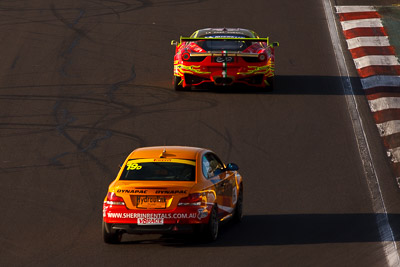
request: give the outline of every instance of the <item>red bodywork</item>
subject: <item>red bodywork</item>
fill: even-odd
[[[186,40],[191,38],[183,38],[184,40],[177,44],[174,59],[174,82],[178,82],[175,86],[187,87],[210,83],[217,85],[230,85],[236,83],[244,84],[249,86],[262,87],[272,86],[272,80],[274,76],[274,67],[275,63],[274,48],[278,44],[269,45],[268,41],[252,42],[246,42],[244,38],[231,39],[230,37],[229,41],[241,42],[246,43],[246,48],[240,51],[222,50],[216,50],[208,51],[202,48],[202,43],[206,40],[198,40],[194,41]],[[211,41],[212,38],[208,38],[207,41]]]

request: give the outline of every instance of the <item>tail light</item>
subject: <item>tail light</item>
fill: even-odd
[[[259,61],[261,61],[261,62],[266,60],[267,58],[266,54],[262,53],[261,52],[258,56]]]
[[[105,202],[106,204],[113,205],[125,205],[125,203],[122,197],[116,196],[115,193],[111,192],[108,192],[106,201]]]
[[[195,193],[191,194],[187,197],[181,198],[178,204],[178,206],[200,206],[205,204],[204,198],[203,197],[204,195],[200,193]]]
[[[185,51],[182,55],[182,59],[186,61],[188,61],[190,58],[190,53],[186,52]]]

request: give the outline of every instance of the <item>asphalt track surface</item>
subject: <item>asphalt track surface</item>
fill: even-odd
[[[137,1],[56,1],[37,0],[33,1],[0,1],[0,147],[1,194],[0,199],[0,266],[162,266],[201,266],[386,266],[384,242],[379,234],[370,194],[363,170],[338,71],[322,3],[318,0],[292,1],[244,1],[234,0],[204,1],[187,0]],[[224,161],[237,163],[245,180],[244,220],[240,225],[224,224],[219,239],[212,244],[203,244],[189,238],[153,235],[124,236],[122,245],[105,245],[101,235],[102,203],[108,185],[116,176],[120,162],[136,147],[166,144],[207,147],[219,154]],[[252,28],[261,35],[282,43],[276,51],[277,87],[272,94],[246,88],[221,88],[209,91],[176,92],[171,88],[173,49],[168,43],[199,28],[216,26]],[[398,241],[399,204],[398,194],[375,126],[363,96],[357,96],[394,235]]]

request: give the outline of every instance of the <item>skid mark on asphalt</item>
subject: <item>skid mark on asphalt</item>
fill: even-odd
[[[25,130],[21,135],[26,135],[26,129],[49,128],[44,130],[36,131],[32,131],[31,135],[32,134],[40,134],[47,131],[53,131],[57,128],[58,124],[51,124],[29,123],[23,123],[25,122],[17,123],[0,123],[0,127],[3,129],[10,129]],[[111,131],[113,136],[118,136],[124,138],[130,139],[139,143],[144,142],[139,137],[133,134],[127,133],[106,128],[102,128],[98,127],[97,130],[101,130],[103,132]],[[70,125],[68,128],[69,131],[73,131],[80,132],[87,131],[92,128],[87,126],[81,125]],[[0,136],[5,138],[7,137],[11,137],[16,135],[16,133],[6,134],[2,133]]]
[[[67,109],[59,107],[61,106],[61,102],[57,101],[53,108],[54,114],[55,119],[56,117],[56,121],[57,125],[56,130],[62,135],[65,133],[64,130],[68,125],[69,123],[73,123],[75,120],[76,122],[76,118],[70,115]],[[60,113],[60,117],[59,115]]]
[[[37,115],[29,112],[25,114],[14,114],[12,118],[18,118],[18,121],[10,122],[0,122],[0,128],[7,131],[1,131],[2,138],[12,138],[16,136],[27,136],[37,134],[50,133],[55,131],[72,145],[73,149],[62,151],[50,157],[48,164],[32,164],[23,167],[26,168],[54,166],[60,168],[72,168],[78,166],[63,158],[74,156],[78,157],[80,163],[92,160],[107,173],[114,174],[114,172],[106,169],[102,163],[104,159],[97,156],[93,153],[97,147],[113,137],[126,139],[140,146],[145,144],[144,139],[134,132],[117,131],[113,125],[133,121],[137,118],[159,113],[174,112],[185,112],[209,109],[217,105],[216,100],[195,96],[191,94],[180,94],[165,88],[140,85],[130,86],[119,84],[125,91],[115,95],[115,99],[111,103],[105,93],[98,92],[97,97],[81,96],[70,91],[67,95],[41,95],[40,90],[47,90],[46,87],[66,88],[60,92],[66,92],[67,86],[34,86],[35,95],[24,94],[18,95],[0,95],[2,101],[14,102],[17,106],[27,101],[34,101],[41,105],[47,106],[53,102],[52,115],[54,123],[35,123],[35,121],[50,115],[46,114]],[[74,91],[84,91],[88,88],[96,87],[109,88],[111,85],[76,85]],[[89,123],[81,121],[89,116],[96,118]],[[8,171],[17,171],[20,166],[7,168]],[[77,135],[81,135],[79,139],[75,139]],[[89,153],[88,157],[81,155]],[[25,88],[30,86],[21,86]],[[124,102],[120,101],[121,97]]]
[[[18,61],[20,56],[18,54],[14,59],[10,68],[13,69],[14,69]]]
[[[12,1],[4,2],[4,1],[0,3],[0,15],[8,20],[4,21],[0,21],[0,27],[9,25],[30,24],[36,23],[45,24],[54,27],[58,27],[57,21],[58,23],[61,19],[65,22],[64,25],[71,26],[69,20],[72,13],[76,14],[77,8],[71,5],[74,3],[67,1],[55,1],[45,8],[36,1]],[[171,6],[180,6],[198,4],[207,0],[184,0],[150,1],[99,1],[93,0],[85,2],[85,18],[92,18],[112,15],[117,17],[118,21],[121,14],[132,12],[143,9],[154,7]],[[59,15],[58,11],[67,14],[69,18],[63,17],[54,18],[54,10]],[[56,10],[54,2],[61,5]],[[72,14],[72,22],[78,17]],[[75,29],[79,33],[86,34],[79,29]]]
[[[110,127],[113,123],[105,123],[109,120],[112,120],[114,124],[126,115],[126,113],[122,114],[124,115],[113,117],[107,120],[108,114],[102,116],[89,125],[82,126],[78,125],[71,126],[71,124],[78,120],[69,114],[68,109],[60,106],[60,102],[57,102],[54,109],[54,116],[56,124],[56,130],[76,148],[73,152],[63,152],[50,159],[50,162],[60,163],[60,158],[73,154],[86,154],[87,158],[96,161],[94,162],[109,174],[114,173],[106,167],[99,159],[90,153],[90,151],[95,149],[100,143],[112,137],[115,132],[110,129],[105,129],[101,126],[104,124]],[[85,130],[86,134],[82,135],[79,141],[74,139],[69,133],[69,131],[74,129]],[[134,139],[137,142],[141,143],[141,139],[136,136],[130,134],[129,137]],[[81,161],[82,165],[88,164],[88,161]],[[67,106],[72,102],[65,102],[64,105]]]
[[[68,76],[66,68],[72,64],[72,54],[74,49],[78,46],[81,39],[85,38],[92,41],[87,34],[85,30],[78,28],[77,25],[83,17],[86,12],[85,9],[78,9],[79,15],[70,23],[59,11],[55,6],[53,1],[50,6],[50,8],[54,16],[64,25],[69,29],[73,30],[74,34],[71,42],[64,51],[62,51],[60,55],[64,60],[60,68],[60,72],[64,78]]]
[[[208,0],[159,0],[155,1],[143,0],[123,1],[102,0],[93,0],[89,1],[86,1],[87,17],[111,15],[119,16],[120,14],[153,7],[172,6],[192,5],[207,1]],[[57,9],[64,12],[74,11],[78,8],[70,6],[68,1],[53,1],[48,8],[41,5],[39,5],[34,1],[9,1],[9,3],[3,1],[0,5],[0,11],[14,12],[19,13],[17,12],[31,13],[36,14],[38,18],[42,17],[37,14],[52,11],[55,2],[63,6]]]
[[[111,103],[112,102],[114,101],[114,92],[118,90],[122,85],[127,84],[131,82],[136,78],[135,65],[132,65],[131,70],[131,74],[126,80],[115,82],[117,83],[112,84],[106,94],[107,94],[108,97]]]
[[[108,173],[112,173],[112,171],[93,155],[88,152],[95,148],[99,141],[106,139],[111,137],[111,132],[107,131],[105,136],[97,139],[93,139],[89,141],[89,145],[85,147],[82,146],[80,142],[76,141],[67,131],[70,124],[76,121],[76,118],[71,116],[70,115],[67,109],[60,107],[60,102],[56,102],[54,109],[54,117],[56,121],[56,129],[61,136],[62,136],[75,146],[75,152],[63,152],[49,159],[51,164],[64,167],[60,160],[62,158],[68,155],[79,153],[86,153],[90,159],[94,160],[97,165],[103,170]],[[93,126],[89,128],[93,131]]]
[[[97,137],[102,132],[95,128],[109,116],[107,114],[102,116],[91,125],[89,131],[81,137],[79,141],[72,138],[70,134],[67,134],[66,128],[77,119],[69,115],[68,107],[68,103],[63,103],[63,100],[59,100],[55,103],[54,110],[54,116],[57,126],[56,128],[58,132],[72,144],[76,147],[74,152],[63,152],[50,159],[50,163],[60,166],[62,164],[60,159],[68,155],[75,154],[85,154],[85,158],[94,160],[98,166],[108,173],[112,173],[102,162],[89,152],[94,149],[100,142],[112,137],[112,131],[106,131],[104,135]],[[81,39],[84,38],[92,41],[83,26],[78,28],[78,23],[83,19],[86,12],[86,8],[78,8],[79,14],[71,21],[65,18],[52,2],[50,8],[54,16],[68,28],[74,31],[72,38],[72,41],[68,46],[60,55],[65,59],[60,68],[60,73],[65,77],[69,76],[66,69],[72,65],[72,60],[73,52],[79,44]],[[133,70],[133,74],[128,80],[115,83],[111,86],[112,90],[111,95],[112,97],[112,92],[118,89],[120,85],[131,81],[135,78],[135,74]],[[88,168],[89,160],[81,160],[80,169],[82,170]],[[65,94],[61,90],[60,94]]]
[[[378,7],[370,6],[337,6],[336,10],[339,16],[343,31],[349,50],[352,55],[356,69],[360,77],[362,86],[367,97],[370,108],[376,122],[377,127],[386,147],[387,154],[391,161],[392,168],[399,185],[400,185],[400,147],[397,141],[400,137],[400,63],[394,47],[390,43],[390,38],[383,24],[383,20]]]
[[[232,137],[229,131],[225,126],[224,129],[224,133],[221,132],[217,129],[213,127],[207,123],[203,121],[200,121],[200,124],[204,125],[218,136],[222,138],[223,141],[225,141],[228,147],[226,155],[226,158],[229,159],[231,155],[232,150],[236,150],[236,152],[239,152],[235,147],[233,144]]]
[[[86,12],[85,9],[79,9],[78,11],[79,13],[77,17],[72,20],[74,21],[70,22],[59,12],[59,10],[55,7],[54,3],[51,3],[50,5],[50,9],[55,17],[61,22],[68,28],[72,30],[80,37],[84,37],[90,39],[87,35],[85,31],[77,27],[76,26]]]

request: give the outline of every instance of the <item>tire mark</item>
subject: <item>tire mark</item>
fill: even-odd
[[[142,0],[136,0],[137,4],[127,3],[129,2],[105,0],[106,1],[87,1],[93,4],[97,5],[97,7],[85,7],[85,18],[114,15],[120,18],[120,14],[153,7],[168,6],[181,6],[199,4],[208,0],[187,0],[165,1],[158,1],[154,3],[150,1]],[[59,12],[64,12],[75,11],[78,9],[73,7],[55,8],[54,2],[51,3],[49,7],[26,7],[26,3],[19,5],[13,1],[13,6],[0,5],[0,12],[4,13],[17,12],[34,12],[38,14],[37,16],[39,20],[30,19],[25,16],[18,17],[7,14],[2,14],[3,17],[10,17],[19,20],[23,20],[23,22],[13,22],[1,23],[0,26],[13,25],[32,23],[42,23],[54,26],[51,22],[60,21],[67,26],[71,26],[69,22],[64,17],[60,16]],[[56,16],[56,20],[52,19],[43,19],[43,13],[47,12],[50,12]],[[85,32],[75,27],[69,27],[78,33],[86,36]],[[116,6],[111,7],[103,3],[104,2],[116,3]],[[104,10],[112,10],[108,12]]]
[[[189,5],[201,3],[208,1],[209,0],[166,0],[164,1],[158,0],[154,3],[148,0],[136,0],[137,4],[133,4],[128,2],[112,0],[103,0],[95,1],[97,0],[87,1],[88,2],[96,3],[103,2],[107,2],[119,4],[125,8],[122,8],[123,11],[130,10],[134,10],[146,8],[150,7],[169,6]],[[43,12],[51,10],[51,8],[45,7],[27,7],[27,3],[25,1],[19,5],[14,1],[8,1],[14,5],[12,6],[8,6],[4,4],[0,4],[0,11],[19,12],[23,11],[24,12]],[[76,8],[68,7],[64,7],[59,9],[57,10],[66,11],[76,10]],[[98,6],[102,6],[110,10],[110,7],[102,3]],[[91,8],[94,10],[102,10],[102,8]],[[115,10],[118,8],[112,8]]]
[[[140,3],[139,7],[132,4],[129,4],[125,2],[117,2],[118,3],[122,3],[125,7],[124,9],[117,11],[114,9],[112,9],[112,12],[104,12],[99,14],[95,14],[88,17],[96,17],[110,15],[114,14],[118,14],[118,19],[120,16],[120,14],[128,12],[130,12],[154,6],[152,5],[154,4],[150,1],[146,0],[138,0],[136,1]],[[110,2],[115,2],[117,1],[107,1]]]
[[[114,136],[119,136],[128,138],[133,140],[140,145],[144,145],[144,141],[136,135],[126,133],[112,130],[112,126],[120,121],[124,120],[128,117],[134,116],[135,117],[162,111],[178,112],[210,108],[216,105],[215,100],[200,99],[186,95],[179,94],[166,88],[140,85],[126,87],[134,87],[132,95],[124,93],[124,97],[131,96],[137,96],[137,92],[147,99],[156,100],[149,103],[145,100],[143,103],[137,102],[132,105],[108,99],[100,99],[85,97],[70,96],[26,95],[1,95],[0,99],[9,100],[25,101],[29,100],[44,101],[56,101],[53,107],[53,116],[55,119],[55,124],[15,123],[0,123],[0,127],[4,129],[5,127],[23,130],[29,128],[50,128],[36,131],[41,132],[50,131],[54,129],[71,143],[75,147],[75,151],[64,151],[52,157],[49,161],[52,166],[64,167],[61,162],[62,158],[69,155],[76,155],[79,157],[86,157],[92,160],[108,173],[112,174],[94,155],[83,156],[94,149],[102,142]],[[110,118],[108,113],[96,121],[90,126],[83,124],[76,125],[79,119],[64,106],[69,102],[76,103],[80,103],[86,106],[91,105],[97,105],[120,110],[121,115]],[[172,108],[168,107],[169,104],[180,101],[186,102],[191,101],[201,104],[198,106],[191,104],[188,108]],[[77,131],[89,132],[78,141],[74,140],[68,132]],[[134,76],[134,70],[132,70],[132,74],[129,79],[115,83],[113,89],[118,89],[127,82],[133,80]],[[19,88],[39,88],[42,86],[23,86]],[[8,135],[13,137],[15,132]],[[101,127],[104,123],[108,127]],[[1,136],[7,137],[6,133]],[[102,136],[96,138],[99,134]],[[163,107],[160,105],[168,105]]]
[[[130,116],[131,115],[138,116],[150,114],[156,112],[173,112],[190,111],[203,110],[215,107],[217,105],[217,101],[213,99],[201,98],[187,94],[180,94],[166,88],[144,85],[137,85],[133,86],[127,85],[123,85],[126,87],[132,87],[132,93],[124,93],[123,95],[126,100],[129,96],[136,97],[140,97],[158,100],[149,103],[139,102],[134,102],[131,104],[114,100],[85,97],[86,96],[53,96],[36,94],[38,95],[10,95],[8,94],[0,95],[0,100],[6,100],[25,101],[29,100],[40,101],[56,101],[57,105],[53,106],[53,111],[60,107],[61,103],[68,102],[78,103],[86,106],[90,105],[94,105],[102,107],[106,107],[122,113],[122,117]],[[79,87],[86,86],[81,84],[75,85],[72,84],[68,85],[57,85],[27,86],[7,87],[10,88],[35,88],[37,90],[42,87],[44,88],[51,87]],[[193,102],[201,104],[197,106],[192,104],[187,107],[168,108],[168,107],[163,108],[162,105],[168,105],[178,101],[187,102]],[[112,88],[121,87],[125,81],[120,82],[114,84],[116,85],[102,86]],[[72,117],[71,113],[64,109],[63,111],[64,117],[68,114]],[[102,85],[86,85],[90,87],[96,87]]]
[[[92,42],[94,41],[88,36],[86,31],[77,27],[78,24],[83,18],[86,13],[86,9],[82,8],[76,9],[79,13],[75,19],[70,23],[59,11],[55,6],[53,1],[50,5],[51,11],[56,18],[69,29],[71,29],[75,33],[70,44],[67,49],[66,49],[61,53],[61,57],[64,59],[64,63],[60,66],[60,72],[62,76],[67,77],[68,75],[66,70],[72,63],[72,55],[74,50],[79,44],[82,38],[85,38]]]
[[[28,136],[38,134],[42,134],[50,132],[51,132],[55,129],[47,129],[43,130],[39,130],[26,132],[20,133],[5,134],[3,133],[0,134],[0,137],[5,137],[3,138],[9,137],[24,136]],[[7,127],[9,128],[3,127],[2,128],[2,129],[9,130],[14,130],[27,129],[25,128],[15,128]]]
[[[120,19],[120,13],[116,10],[118,9],[109,6],[103,3],[103,2],[107,2],[120,4],[125,8],[122,8],[122,10],[126,10],[130,8],[131,5],[125,2],[119,1],[106,0],[102,1],[89,1],[95,4],[99,4],[101,6],[105,7],[106,9],[110,9],[113,14],[117,16],[118,20]]]
[[[116,82],[109,87],[109,89],[106,94],[110,101],[110,102],[114,102],[114,92],[118,90],[120,87],[121,86],[128,83],[132,81],[136,78],[135,66],[133,64],[130,70],[130,76],[125,80]]]
[[[3,128],[2,126],[24,126],[24,128],[19,128],[17,129],[36,128],[41,127],[45,128],[49,128],[49,131],[53,130],[59,126],[55,124],[51,124],[29,123],[1,123],[0,121],[0,127]],[[109,131],[111,132],[113,136],[117,136],[129,139],[134,141],[140,144],[144,143],[142,139],[139,137],[133,134],[126,133],[121,131],[113,130],[106,128],[98,128],[96,129],[105,132]],[[82,131],[86,131],[91,129],[91,127],[79,125],[69,125],[68,129],[71,130]],[[3,135],[3,137],[8,137],[5,135]]]
[[[77,37],[72,41],[70,45],[61,55],[62,56],[67,56],[71,54],[72,54],[72,50],[74,50],[74,48],[78,46],[79,42],[81,39],[81,37],[79,36]]]
[[[228,146],[228,150],[227,157],[229,158],[231,154],[232,149],[237,151],[235,152],[239,152],[238,151],[233,144],[232,140],[232,136],[231,136],[229,131],[225,126],[224,128],[225,134],[222,133],[210,125],[203,121],[199,121],[199,123],[204,125],[205,126],[213,132],[219,136],[225,141]]]
[[[112,132],[110,131],[106,131],[105,135],[101,137],[93,139],[91,139],[89,143],[86,147],[81,150],[81,152],[87,152],[87,151],[95,149],[98,143],[101,141],[111,138],[112,134]]]
[[[203,110],[215,107],[218,103],[216,100],[203,98],[203,99],[198,98],[198,97],[187,94],[182,94],[172,91],[168,88],[160,87],[145,85],[135,85],[135,88],[139,89],[143,89],[147,95],[151,97],[159,100],[159,102],[152,103],[148,104],[144,104],[140,105],[140,109],[154,107],[159,108],[152,111],[143,111],[138,115],[149,114],[161,111],[164,112],[171,112],[192,111]],[[169,104],[180,101],[187,102],[187,101],[191,102],[204,103],[205,105],[197,108],[192,105],[190,107],[186,108],[181,107],[165,109],[160,109],[160,104]],[[162,92],[166,93],[169,98],[165,99],[162,99],[155,94],[148,90],[151,89],[157,89],[157,93]]]
[[[129,105],[122,102],[115,102],[110,103],[109,101],[100,99],[84,97],[66,96],[61,96],[37,95],[0,95],[0,99],[7,100],[11,100],[24,101],[28,100],[45,101],[60,101],[58,100],[67,101],[72,101],[76,103],[81,103],[86,105],[90,104],[91,105],[98,105],[103,107],[106,106],[110,107],[110,104],[113,109],[117,109],[122,111],[127,110],[124,112],[130,112],[133,107]]]
[[[95,127],[103,121],[104,121],[107,115],[94,122],[87,134],[82,136],[79,142],[72,139],[70,135],[69,136],[63,127],[61,134],[71,143],[75,146],[78,151],[78,156],[81,152],[92,159],[95,157],[88,152],[96,147],[98,142],[102,141],[111,137],[112,135],[110,131],[107,131],[105,136],[97,139],[94,139],[98,131]],[[50,6],[50,7],[55,17],[57,18],[69,28],[73,30],[77,35],[71,44],[69,48],[62,53],[62,56],[66,57],[71,55],[74,48],[78,45],[81,38],[84,37],[90,40],[85,31],[78,28],[76,26],[86,12],[85,9],[80,9],[80,13],[73,23],[68,23],[68,21],[58,12],[53,3]],[[111,85],[111,87],[107,93],[111,103],[113,100],[113,95],[114,91],[118,90],[121,85],[129,82],[133,80],[136,76],[133,65],[131,72],[131,76],[126,80],[115,83]],[[66,77],[66,67],[72,62],[67,59],[61,68],[61,73]],[[67,153],[62,153],[53,158],[59,162],[59,158],[69,154]],[[61,124],[57,116],[57,112],[55,112],[54,116],[57,124]],[[95,160],[96,164],[104,167],[96,158]],[[86,147],[84,147],[83,144],[88,142],[90,144]],[[65,126],[62,123],[61,126]],[[69,124],[65,124],[66,127]],[[56,110],[58,107],[56,105]]]
[[[75,120],[76,122],[76,118],[70,115],[67,109],[61,108],[60,109],[61,103],[60,101],[57,101],[53,108],[53,111],[56,118],[57,124],[56,130],[60,133],[59,134],[63,135],[64,133],[65,128],[67,127],[69,123],[73,123]],[[60,112],[61,114],[61,118],[59,118],[65,122],[63,122],[61,123],[58,119],[58,118],[57,114]]]
[[[76,27],[76,25],[83,17],[83,15],[87,12],[83,9],[79,9],[79,13],[78,15],[72,23],[68,22],[59,12],[59,11],[55,6],[53,1],[50,5],[50,9],[54,16],[62,23],[68,28],[74,31],[78,36],[87,38],[88,39],[92,41],[87,35],[85,31]]]
[[[19,54],[14,58],[14,59],[10,68],[13,69],[15,68],[16,64],[20,57]]]
[[[65,165],[60,162],[59,159],[65,156],[72,154],[71,152],[65,152],[61,153],[51,158],[50,158],[49,162],[51,163],[47,166],[54,166],[61,167],[65,168]]]
[[[67,128],[69,129],[71,128],[70,124],[74,122],[76,118],[70,115],[68,110],[66,108],[62,108],[61,104],[63,100],[58,100],[54,106],[53,115],[55,119],[56,125],[56,129],[60,135],[61,135],[66,139],[73,145],[74,145],[76,150],[73,152],[63,152],[54,156],[50,159],[50,163],[55,165],[61,167],[62,163],[61,163],[60,159],[68,155],[84,153],[88,158],[92,160],[103,170],[109,174],[112,174],[112,171],[93,155],[89,152],[93,149],[96,148],[97,144],[101,141],[108,139],[112,136],[112,131],[108,130],[105,131],[105,135],[97,139],[93,139],[97,132],[102,131],[95,127],[105,118],[101,118],[97,121],[91,126],[85,129],[89,129],[88,134],[84,135],[79,142],[73,139],[67,132]],[[82,145],[85,140],[89,143],[87,146]]]

